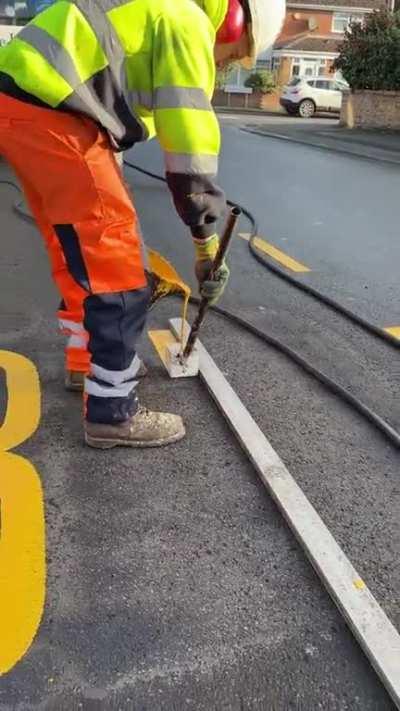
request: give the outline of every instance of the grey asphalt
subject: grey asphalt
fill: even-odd
[[[400,308],[398,296],[398,264],[400,257],[400,243],[398,239],[400,170],[399,166],[375,161],[365,161],[357,158],[294,143],[287,144],[281,141],[250,134],[236,141],[237,128],[227,127],[224,153],[233,157],[223,163],[223,182],[232,199],[245,202],[258,216],[261,232],[268,240],[311,268],[312,274],[306,278],[313,284],[383,327],[400,324]],[[285,130],[275,121],[273,130],[281,133]],[[328,120],[329,129],[317,129],[332,132],[333,127]],[[307,125],[302,130],[308,132]]]
[[[52,321],[57,299],[48,274],[46,258],[36,230],[12,214],[13,191],[3,186],[0,193],[4,247],[1,254],[1,347],[29,356],[40,372],[44,413],[39,431],[19,450],[36,464],[44,487],[47,519],[48,579],[46,610],[37,638],[23,660],[0,681],[0,709],[102,709],[232,711],[304,709],[382,711],[394,708],[373,672],[205,390],[197,380],[170,381],[146,339],[142,351],[151,373],[140,389],[145,404],[182,412],[189,432],[185,441],[165,450],[96,452],[82,445],[79,396],[65,393],[62,384],[62,349]],[[222,319],[210,315],[201,338],[393,622],[400,628],[399,510],[400,506],[399,455],[373,428],[279,354]],[[255,211],[270,241],[319,271],[306,277],[353,304],[364,315],[397,317],[395,299],[391,300],[396,205],[391,196],[392,170],[355,164],[340,156],[340,163],[311,153],[309,148],[287,146],[226,128],[221,175],[228,193]],[[299,350],[400,428],[398,353],[264,271],[248,254],[245,242],[238,240],[231,252],[232,280],[222,303]],[[188,235],[174,215],[164,187],[134,173],[127,173],[132,179],[146,240],[169,257],[188,280],[192,280],[192,249]],[[356,171],[363,186],[384,183],[388,200],[374,207],[387,222],[384,249],[354,258],[364,233],[373,245],[372,212],[368,201],[357,222],[351,215],[360,198],[354,182]],[[162,329],[179,308],[173,300],[164,302],[151,316],[151,325]],[[156,145],[135,150],[130,157],[151,169],[160,168]],[[313,233],[306,208],[312,199],[324,225]],[[348,240],[340,236],[332,247],[332,232],[348,223]],[[325,187],[335,184],[335,204],[329,204]],[[359,285],[369,275],[369,290]]]

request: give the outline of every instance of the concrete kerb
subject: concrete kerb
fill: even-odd
[[[354,150],[349,146],[330,145],[318,140],[309,140],[296,136],[292,136],[272,131],[264,131],[254,128],[245,126],[240,129],[244,132],[278,140],[285,141],[323,150],[327,150],[336,153],[370,161],[376,161],[396,165],[400,165],[400,151],[398,154],[394,152],[387,156],[381,153],[386,149],[373,149],[369,148],[367,152],[362,152],[358,147]]]
[[[215,113],[223,115],[226,114],[248,115],[265,116],[271,116],[275,117],[280,116],[285,116],[285,112],[275,111],[270,111],[262,109],[254,108],[219,106],[214,106]]]

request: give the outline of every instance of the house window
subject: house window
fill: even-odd
[[[280,57],[273,57],[272,59],[271,66],[271,70],[274,71],[278,71],[280,67]]]
[[[271,59],[263,59],[261,60],[259,59],[257,60],[256,69],[266,70],[270,70],[271,68]]]
[[[295,57],[292,62],[291,72],[291,76],[314,76],[318,75],[320,76],[326,74],[327,70],[327,60],[325,59],[305,57]]]
[[[247,70],[242,67],[238,65],[234,65],[230,72],[228,74],[225,85],[225,89],[232,92],[243,91],[244,89],[244,82],[252,72]]]
[[[363,15],[359,14],[341,13],[334,13],[333,16],[332,27],[332,31],[338,33],[343,33],[350,28],[350,25],[355,22],[362,23],[363,21]]]

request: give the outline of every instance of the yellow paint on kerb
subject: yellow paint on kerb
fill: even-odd
[[[297,273],[302,273],[311,272],[310,268],[291,257],[270,243],[259,237],[253,237],[253,245],[257,248],[271,257],[275,260],[282,264],[287,268]],[[250,235],[246,233],[240,233],[238,236],[247,241],[250,239]]]
[[[29,648],[40,623],[45,599],[45,532],[43,499],[40,479],[33,465],[23,457],[6,451],[22,443],[34,433],[40,421],[40,391],[38,374],[33,364],[27,358],[12,352],[0,351],[0,368],[5,371],[8,398],[6,415],[0,429],[0,675],[8,672],[23,656]]]
[[[393,326],[389,327],[386,327],[384,330],[396,338],[400,340],[400,326]]]

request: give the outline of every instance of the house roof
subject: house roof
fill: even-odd
[[[311,9],[316,6],[320,8],[333,9],[347,8],[376,10],[389,5],[385,0],[287,0],[287,7],[300,7],[304,8],[308,7]]]
[[[274,50],[281,50],[286,49],[292,51],[302,51],[324,53],[335,53],[339,51],[339,47],[344,38],[338,37],[337,34],[327,35],[318,35],[307,33],[303,33],[293,37],[282,38],[275,43]]]

